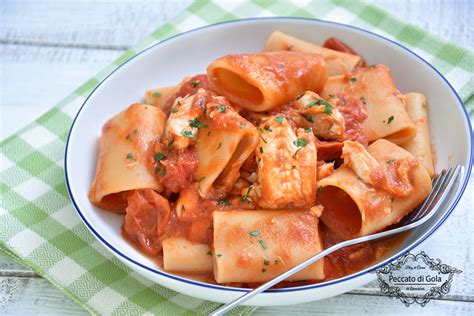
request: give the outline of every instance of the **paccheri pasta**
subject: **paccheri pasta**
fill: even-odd
[[[262,53],[225,55],[210,64],[206,73],[184,78],[180,84],[146,91],[143,103],[133,104],[107,121],[102,130],[96,173],[89,194],[90,201],[99,208],[124,215],[122,235],[146,255],[156,258],[165,271],[190,275],[208,282],[236,286],[254,286],[275,277],[339,241],[377,232],[397,223],[423,201],[431,190],[431,177],[435,175],[430,143],[427,100],[421,93],[402,94],[397,88],[388,67],[380,64],[370,66],[346,44],[332,37],[322,46],[275,30],[270,36]],[[354,272],[385,256],[399,239],[354,245],[333,253],[296,274],[278,286],[303,285],[337,278]]]

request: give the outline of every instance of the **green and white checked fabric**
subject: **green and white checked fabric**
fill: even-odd
[[[237,0],[198,0],[176,18],[163,25],[134,48],[124,54],[112,64],[84,84],[46,114],[1,143],[0,160],[0,251],[32,269],[55,285],[93,314],[204,314],[216,308],[218,304],[189,297],[164,288],[145,279],[120,263],[98,242],[81,222],[69,199],[65,183],[63,167],[65,143],[73,118],[89,93],[112,70],[149,45],[181,32],[201,26],[217,22],[250,17],[279,16],[311,17],[340,22],[361,27],[395,40],[412,49],[442,72],[459,93],[472,116],[474,105],[474,53],[450,43],[445,42],[418,28],[404,23],[376,7],[355,1],[318,1],[304,0],[282,1],[260,0],[247,1]],[[241,307],[235,313],[250,314],[254,308]]]

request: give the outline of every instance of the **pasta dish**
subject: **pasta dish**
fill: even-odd
[[[349,46],[336,38],[327,39],[321,46],[275,30],[269,37],[260,53],[226,55],[214,60],[207,68],[207,73],[184,78],[179,84],[146,91],[143,102],[131,105],[108,120],[102,128],[95,176],[89,192],[89,199],[97,208],[123,215],[122,235],[141,252],[156,259],[163,270],[171,273],[190,275],[194,278],[212,283],[244,287],[251,287],[275,277],[339,241],[375,233],[397,223],[423,201],[431,190],[431,178],[435,175],[429,132],[428,99],[419,92],[402,93],[397,89],[389,68],[382,64],[370,65]],[[326,281],[350,274],[383,257],[401,241],[394,239],[359,244],[339,250],[295,274],[278,286],[294,286]]]

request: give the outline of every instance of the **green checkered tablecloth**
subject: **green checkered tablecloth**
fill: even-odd
[[[472,115],[474,104],[474,53],[439,39],[414,26],[405,24],[378,8],[355,1],[316,1],[304,0],[282,1],[267,1],[263,0],[243,1],[234,0],[214,1],[205,0],[195,2],[181,14],[159,28],[140,43],[80,87],[58,105],[16,134],[1,142],[0,163],[0,251],[10,256],[19,263],[28,266],[59,288],[90,312],[96,314],[142,314],[146,312],[153,314],[203,314],[215,309],[218,304],[189,297],[175,292],[148,281],[125,266],[112,256],[92,235],[82,223],[69,199],[65,183],[63,164],[65,143],[73,118],[89,93],[103,78],[119,65],[147,46],[178,33],[201,26],[221,21],[251,17],[276,16],[314,17],[359,26],[395,40],[412,49],[442,72],[458,92]],[[252,312],[254,308],[242,307],[235,313],[247,314]]]

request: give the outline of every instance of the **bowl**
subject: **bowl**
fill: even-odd
[[[447,80],[430,64],[408,49],[395,42],[363,29],[328,21],[300,18],[256,18],[221,23],[199,28],[171,37],[144,50],[117,68],[101,82],[88,97],[75,117],[67,140],[65,158],[65,172],[67,185],[71,199],[80,217],[93,234],[112,254],[129,267],[152,281],[181,293],[207,300],[222,302],[229,302],[249,290],[238,288],[204,283],[168,273],[160,269],[153,260],[140,253],[121,237],[120,229],[124,217],[95,208],[86,197],[93,179],[97,157],[97,145],[103,124],[111,117],[132,103],[141,101],[146,90],[179,82],[183,77],[205,72],[207,65],[220,56],[231,53],[248,53],[261,51],[268,36],[273,30],[279,30],[321,44],[327,37],[335,37],[349,44],[371,64],[382,63],[389,66],[395,81],[402,93],[419,92],[425,94],[430,102],[429,114],[431,138],[436,154],[436,171],[454,164],[463,164],[467,170],[456,189],[443,202],[442,209],[430,221],[411,231],[405,241],[385,259],[359,272],[334,280],[312,285],[270,290],[250,300],[249,305],[278,305],[302,303],[334,296],[364,285],[376,277],[371,271],[405,254],[430,236],[446,219],[456,206],[468,182],[473,155],[470,120],[461,100]]]

